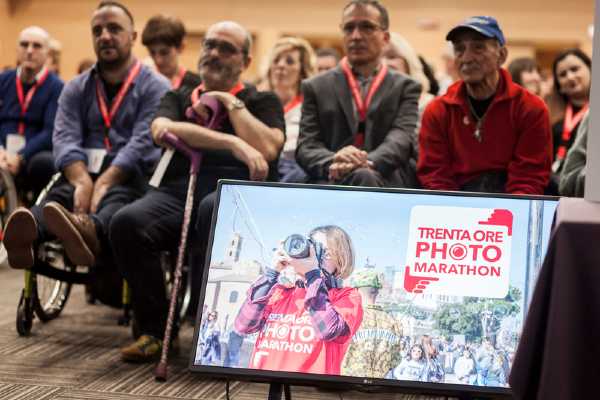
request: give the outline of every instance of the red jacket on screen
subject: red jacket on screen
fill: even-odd
[[[249,368],[272,370],[335,375],[339,375],[341,364],[352,337],[359,327],[363,316],[361,297],[357,290],[352,288],[333,288],[328,290],[328,296],[332,305],[348,325],[349,330],[346,335],[327,341],[320,339],[305,304],[307,290],[303,288],[285,289],[280,286],[276,286],[264,312],[266,321],[258,336],[249,364]]]
[[[496,94],[488,108],[482,124],[482,139],[480,143],[474,136],[476,121],[470,111],[467,101],[465,84],[462,80],[452,85],[444,96],[438,98],[430,103],[423,114],[419,140],[419,158],[417,168],[417,175],[424,188],[439,190],[460,190],[461,186],[485,172],[506,171],[507,175],[506,193],[542,194],[549,180],[552,160],[552,139],[547,108],[541,99],[513,82],[508,71],[500,69],[500,80]]]

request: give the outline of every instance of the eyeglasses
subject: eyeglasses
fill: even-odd
[[[368,36],[374,34],[376,30],[382,30],[384,29],[380,26],[372,23],[368,21],[361,21],[357,22],[349,22],[341,26],[341,29],[344,35],[350,35],[357,29],[362,34]]]
[[[206,39],[203,43],[203,49],[208,52],[216,49],[221,55],[226,56],[232,56],[241,53],[246,54],[245,50],[239,48],[228,42],[215,39]]]

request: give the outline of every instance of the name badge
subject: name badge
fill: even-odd
[[[20,150],[24,148],[26,144],[26,140],[24,136],[17,134],[8,134],[6,137],[6,151],[11,154],[17,154]]]
[[[174,149],[167,149],[163,154],[148,184],[154,187],[158,188],[170,163],[174,153]]]
[[[88,159],[87,168],[89,172],[95,174],[99,173],[103,164],[104,159],[107,153],[106,149],[84,149]]]

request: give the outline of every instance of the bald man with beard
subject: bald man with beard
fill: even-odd
[[[54,163],[52,155],[52,134],[59,96],[63,87],[63,82],[54,74],[49,72],[45,66],[48,59],[50,36],[43,28],[32,26],[21,31],[17,43],[17,54],[18,68],[0,74],[0,145],[0,168],[7,170],[16,178],[16,183],[19,188],[38,193],[48,181],[54,172]]]
[[[203,83],[195,87],[184,83],[179,89],[168,92],[162,100],[152,125],[153,140],[160,146],[166,147],[163,141],[165,132],[170,132],[201,152],[203,156],[196,187],[194,212],[199,219],[195,229],[190,229],[189,249],[197,263],[191,261],[193,298],[191,304],[196,306],[204,258],[203,253],[206,249],[217,180],[224,178],[260,181],[277,179],[277,161],[284,142],[285,124],[282,105],[273,92],[259,92],[241,81],[241,75],[251,63],[251,36],[243,27],[233,21],[224,21],[211,26],[207,31],[200,55],[199,70]],[[132,305],[142,336],[135,342],[121,350],[121,359],[131,362],[150,362],[158,359],[161,352],[168,307],[165,291],[164,275],[160,263],[160,253],[165,250],[174,251],[179,243],[189,175],[189,159],[175,151],[165,171],[161,182],[141,199],[119,211],[114,217],[111,226],[111,241],[120,270],[132,289]],[[221,104],[215,112],[223,116],[223,122],[218,124],[202,123],[202,117],[207,114],[203,95],[212,98],[213,104]]]

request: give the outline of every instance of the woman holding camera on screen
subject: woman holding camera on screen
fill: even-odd
[[[341,288],[341,281],[352,273],[354,266],[354,257],[351,240],[346,232],[337,226],[322,226],[312,230],[307,238],[297,235],[289,236],[274,253],[272,267],[264,270],[263,274],[249,289],[248,296],[235,321],[235,330],[243,335],[259,332],[249,364],[249,368],[324,374],[339,374],[342,360],[352,337],[361,324],[363,312],[360,294],[353,288]]]

